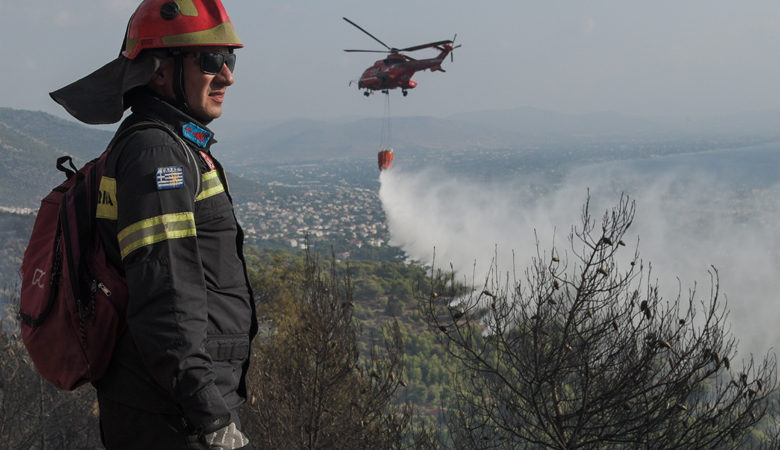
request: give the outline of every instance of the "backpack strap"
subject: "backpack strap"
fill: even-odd
[[[68,155],[57,158],[56,164],[56,168],[62,172],[66,174],[66,179],[68,179],[75,175],[78,171],[78,169],[73,162],[72,157]],[[66,161],[70,167],[66,167],[65,165]]]
[[[178,135],[166,125],[158,121],[146,120],[134,124],[116,134],[109,144],[107,151],[109,151],[124,138],[136,131],[151,128],[155,128],[160,129],[166,132],[176,140],[181,146],[184,151],[188,161],[195,174],[196,186],[194,198],[197,198],[201,191],[201,185],[202,179],[198,165],[192,151],[186,142]],[[59,163],[58,159],[58,168],[60,168]]]

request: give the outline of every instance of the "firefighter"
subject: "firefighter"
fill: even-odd
[[[106,449],[251,448],[235,411],[247,398],[246,381],[251,341],[258,327],[243,255],[243,233],[235,218],[225,172],[211,150],[216,138],[207,125],[221,115],[228,88],[234,83],[235,50],[243,46],[220,0],[143,0],[129,21],[121,54],[115,60],[90,75],[51,94],[73,117],[90,124],[119,122],[128,107],[132,112],[121,124],[116,134],[133,127],[137,128],[114,145],[107,162],[96,213],[100,234],[111,262],[125,272],[129,293],[126,330],[117,344],[107,373],[95,383],[100,409],[101,436]]]

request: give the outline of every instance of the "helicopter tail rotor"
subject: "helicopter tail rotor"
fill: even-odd
[[[453,47],[452,47],[450,52],[451,62],[454,62],[454,50],[461,47],[461,44],[455,45],[454,44],[457,38],[457,33],[456,33],[453,38],[452,41]]]

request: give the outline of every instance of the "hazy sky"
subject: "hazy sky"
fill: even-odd
[[[643,2],[622,0],[560,1],[491,0],[486,2],[447,0],[372,2],[361,0],[330,0],[326,2],[225,0],[226,7],[246,48],[240,51],[236,73],[237,83],[228,93],[225,118],[261,120],[298,117],[331,118],[382,114],[383,102],[378,95],[367,99],[347,84],[378,58],[374,54],[344,54],[343,48],[378,48],[378,44],[342,20],[345,15],[393,47],[404,47],[457,36],[462,46],[444,66],[448,73],[418,73],[414,79],[420,84],[406,99],[395,93],[391,111],[396,115],[446,115],[459,112],[531,106],[571,113],[609,110],[638,115],[702,115],[777,108],[780,103],[780,19],[780,3],[776,0],[659,0]],[[135,0],[0,0],[0,57],[3,62],[3,97],[0,106],[62,113],[46,94],[94,70],[117,55],[127,20],[139,1]],[[414,56],[427,57],[425,50]]]

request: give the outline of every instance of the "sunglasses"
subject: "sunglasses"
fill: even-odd
[[[236,57],[235,53],[225,53],[214,51],[202,51],[198,52],[189,52],[199,60],[200,70],[205,74],[216,75],[222,71],[223,65],[227,65],[228,69],[233,72],[235,67]]]

